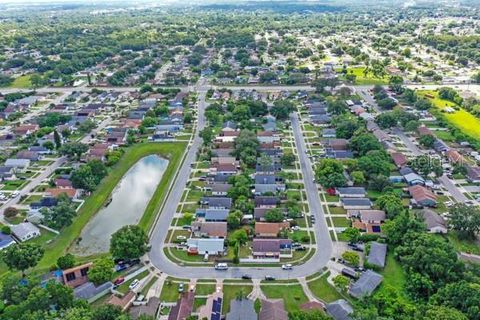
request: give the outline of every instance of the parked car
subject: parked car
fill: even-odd
[[[215,265],[215,270],[226,270],[228,269],[228,265],[225,263],[219,263]]]
[[[283,270],[292,270],[293,268],[292,264],[283,264],[282,267]]]
[[[125,278],[124,277],[120,277],[116,279],[115,278],[114,285],[115,285],[117,286],[121,284],[125,281]]]
[[[184,291],[184,284],[182,283],[181,282],[178,286],[178,292],[181,293]]]
[[[129,289],[132,290],[138,286],[140,282],[138,279],[134,279],[130,285],[129,284]]]
[[[274,281],[275,279],[275,277],[274,276],[266,275],[265,278],[266,281]]]
[[[243,274],[241,278],[244,279],[248,279],[246,280],[252,279],[252,276],[248,274]]]

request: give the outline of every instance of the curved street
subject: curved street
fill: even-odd
[[[333,244],[330,237],[318,191],[317,186],[314,182],[314,175],[311,162],[306,153],[306,148],[297,113],[291,114],[291,121],[306,191],[311,214],[315,215],[317,221],[313,226],[316,239],[316,250],[313,256],[306,262],[296,266],[291,271],[285,271],[278,267],[250,267],[246,266],[236,267],[230,265],[227,271],[217,271],[212,266],[204,267],[181,266],[171,261],[164,253],[164,243],[168,233],[168,228],[174,216],[190,174],[191,166],[196,160],[196,154],[202,143],[199,133],[205,126],[204,112],[207,104],[205,100],[207,87],[204,81],[197,89],[199,93],[198,102],[198,116],[197,129],[184,161],[173,184],[172,188],[160,213],[150,236],[151,249],[148,255],[149,262],[161,271],[171,276],[182,278],[194,278],[199,279],[210,278],[239,278],[244,274],[249,274],[255,279],[263,278],[268,275],[280,279],[304,277],[319,271],[325,266],[331,257],[333,249]]]

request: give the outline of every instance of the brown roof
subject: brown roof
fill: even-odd
[[[437,198],[435,194],[431,191],[425,187],[420,185],[416,185],[408,188],[410,194],[416,202],[420,202],[421,201],[430,199],[431,200],[436,201]]]
[[[285,310],[284,305],[282,299],[273,299],[269,300],[261,300],[262,305],[259,314],[259,320],[288,320],[288,314]]]
[[[427,127],[423,125],[423,126],[418,127],[418,129],[417,130],[420,136],[429,135],[433,135],[432,131]]]
[[[181,297],[177,302],[176,306],[172,308],[168,317],[168,320],[183,320],[187,318],[192,313],[193,309],[193,304],[195,296],[194,292],[190,292],[184,293],[183,293]]]
[[[109,304],[120,307],[122,310],[126,310],[130,306],[134,299],[135,299],[136,295],[133,291],[129,291],[127,294],[122,297],[119,297],[113,294],[107,302]]]
[[[211,237],[216,237],[225,238],[227,234],[227,223],[225,222],[194,222],[192,226],[194,231],[199,231],[199,232],[208,234]]]
[[[462,155],[457,151],[453,149],[449,149],[446,153],[447,156],[450,162],[455,163],[460,162],[464,162],[464,159]]]
[[[289,223],[287,222],[272,223],[266,222],[258,222],[256,223],[255,224],[255,234],[275,234],[275,235],[279,233],[280,231],[284,229],[289,228]]]
[[[393,152],[392,151],[391,156],[394,162],[397,167],[401,167],[407,164],[408,161],[406,156],[401,153],[397,152]]]
[[[55,181],[55,185],[58,187],[66,188],[67,187],[72,187],[72,183],[69,179],[57,178]]]
[[[315,301],[310,301],[306,303],[305,303],[300,306],[300,309],[305,310],[323,310],[325,306],[325,305],[319,302]]]
[[[47,189],[46,192],[47,193],[54,197],[57,197],[64,193],[65,194],[69,197],[71,198],[75,197],[76,193],[77,193],[77,189],[73,188],[49,188],[51,189]]]

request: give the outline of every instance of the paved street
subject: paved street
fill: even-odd
[[[407,148],[411,151],[414,156],[419,156],[424,154],[424,152],[418,148],[418,146],[414,144],[412,140],[400,129],[400,128],[396,127],[392,129],[392,132],[400,138]]]
[[[458,202],[464,203],[465,202],[469,200],[449,178],[445,175],[442,176],[437,179],[441,182],[441,183],[448,191],[453,198]]]

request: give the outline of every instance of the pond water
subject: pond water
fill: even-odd
[[[142,216],[161,179],[169,161],[155,155],[151,155],[141,159],[132,167],[127,172],[114,190],[111,196],[111,202],[105,207],[100,210],[87,224],[81,232],[81,241],[72,248],[75,254],[85,256],[109,251],[110,236],[123,226],[138,223]]]

